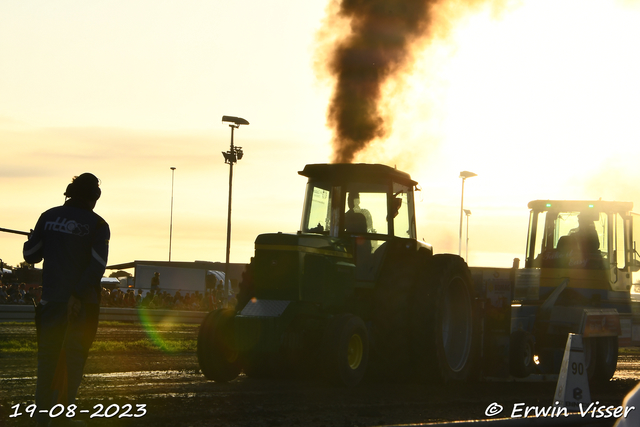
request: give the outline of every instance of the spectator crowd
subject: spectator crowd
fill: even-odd
[[[209,291],[208,289],[204,294],[198,291],[182,293],[178,291],[173,295],[167,291],[157,290],[159,291],[152,290],[148,291],[129,289],[122,290],[117,288],[110,290],[104,287],[102,291],[101,306],[106,307],[140,308],[159,309],[170,309],[204,311],[210,311],[219,308],[235,307],[236,303],[236,299],[232,296],[225,299],[221,285],[218,289]]]
[[[14,284],[3,284],[0,281],[0,304],[30,304],[34,305],[38,303],[40,299],[42,291],[42,287],[31,287],[27,289],[26,283]]]
[[[159,309],[169,309],[203,311],[209,311],[219,308],[235,307],[237,301],[233,295],[225,297],[221,284],[214,290],[208,290],[203,294],[198,291],[182,293],[178,291],[173,295],[166,291],[160,290],[152,290],[148,291],[129,289],[122,290],[117,288],[112,289],[102,288],[101,306],[106,307],[140,308]],[[27,288],[25,283],[4,285],[0,283],[0,304],[26,304],[35,305],[41,300],[42,286]]]

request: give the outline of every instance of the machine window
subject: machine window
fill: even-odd
[[[615,261],[618,269],[624,269],[626,264],[625,255],[624,219],[622,217],[618,212],[614,217],[615,236],[614,241],[614,249],[616,257]]]
[[[640,269],[638,268],[640,265],[640,256],[637,251],[640,250],[636,241],[635,240],[632,242],[630,242],[629,250],[632,251],[631,260],[633,266],[632,271],[632,282],[635,284],[640,284]],[[631,214],[632,220],[632,229],[630,233],[633,237],[635,239],[638,234],[635,233],[640,233],[640,215],[633,213]]]
[[[609,244],[607,237],[609,223],[607,214],[593,211],[576,211],[564,212],[551,211],[531,216],[530,222],[529,239],[533,239],[533,233],[535,229],[535,241],[529,242],[529,250],[534,244],[535,252],[533,266],[540,267],[552,267],[604,269],[608,268],[609,254]]]
[[[590,211],[558,213],[555,222],[554,244],[560,258],[566,261],[568,267],[606,269],[604,262],[608,259],[608,246],[607,235],[608,219],[607,214]]]
[[[351,235],[359,235],[354,241],[354,258],[356,262],[356,276],[357,280],[370,281],[374,280],[386,248],[385,241],[377,239],[373,234],[389,234],[389,229],[387,218],[388,207],[387,198],[387,186],[374,184],[355,184],[348,187],[344,217],[344,231]]]
[[[379,185],[355,185],[350,187],[346,195],[345,218],[345,232],[352,233],[388,234],[387,215],[387,194],[385,186]]]
[[[408,194],[410,189],[404,185],[394,184],[393,195],[391,199],[391,209],[390,216],[393,220],[394,228],[394,233],[395,237],[408,238],[412,236],[411,227],[410,209],[408,209],[409,198]]]
[[[307,189],[307,204],[303,218],[303,224],[302,231],[313,233],[329,233],[331,213],[331,206],[330,187],[326,187],[310,184]]]

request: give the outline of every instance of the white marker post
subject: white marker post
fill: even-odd
[[[564,407],[571,411],[579,411],[581,402],[583,407],[587,407],[591,402],[589,386],[582,339],[582,335],[569,333],[563,358],[554,398],[554,406]]]

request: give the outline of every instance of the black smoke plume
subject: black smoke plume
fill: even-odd
[[[332,162],[352,162],[356,154],[364,149],[372,141],[383,138],[389,134],[389,126],[380,107],[383,85],[413,64],[413,44],[427,34],[431,21],[431,9],[436,0],[339,0],[338,18],[345,18],[349,20],[351,30],[346,38],[333,46],[329,56],[327,67],[330,74],[335,80],[335,86],[327,113],[329,126],[334,130],[333,144],[334,150]]]

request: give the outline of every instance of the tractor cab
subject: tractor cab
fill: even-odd
[[[634,223],[640,220],[640,216],[630,212],[634,205],[630,202],[588,201],[563,201],[537,200],[529,203],[530,217],[525,267],[540,270],[540,286],[554,287],[568,277],[568,287],[603,292],[602,296],[605,300],[607,291],[629,292],[632,284],[632,273],[638,271],[640,264],[632,231]]]
[[[299,174],[307,177],[308,181],[301,225],[301,233],[325,235],[338,239],[344,242],[349,252],[353,255],[356,267],[356,279],[360,281],[374,281],[386,248],[385,243],[394,238],[409,239],[416,240],[416,233],[413,190],[417,183],[411,179],[409,175],[387,166],[372,164],[313,164],[306,166]]]

